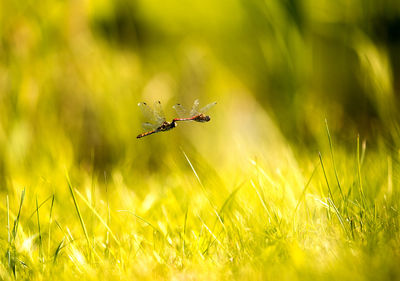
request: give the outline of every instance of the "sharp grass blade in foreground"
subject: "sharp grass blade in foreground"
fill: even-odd
[[[307,190],[315,173],[317,170],[318,166],[316,165],[315,165],[311,175],[308,180],[301,194],[299,199],[293,212],[292,218],[293,224],[294,222],[294,218],[298,209],[299,206],[304,197]]]
[[[50,196],[46,198],[43,202],[39,204],[38,208],[40,209],[46,202],[52,198],[52,196]],[[29,217],[30,220],[37,212],[36,208],[35,207],[35,211],[33,211]]]
[[[241,188],[243,186],[244,182],[242,182],[239,186],[234,189],[226,199],[222,205],[219,212],[219,213],[221,217],[225,209],[234,198],[236,194]]]
[[[203,189],[204,190],[205,190],[204,186],[194,167],[189,159],[187,155],[181,147],[181,150],[186,160],[190,166],[194,174],[200,185]]]
[[[335,202],[333,198],[333,196],[329,183],[326,173],[325,168],[323,162],[321,153],[319,153],[319,157],[321,166],[323,171],[324,176],[328,190],[329,196],[331,199],[333,203],[334,205],[335,203]]]
[[[21,194],[21,196],[19,208],[17,216],[14,222],[13,230],[12,231],[12,235],[13,239],[15,239],[17,234],[19,222],[20,222],[20,218],[22,206],[24,200],[25,194],[25,189],[24,189]]]
[[[338,175],[337,169],[336,166],[334,154],[332,141],[331,136],[329,130],[327,119],[325,119],[326,130],[327,132],[329,142],[331,157],[332,162],[334,170],[335,176],[340,193],[343,201],[345,201],[345,199],[342,190]]]
[[[216,215],[216,219],[213,225],[213,228],[210,230],[213,234],[216,227],[217,222],[220,222],[222,229],[218,235],[219,236],[222,232],[223,231],[227,232],[227,230],[224,222],[223,213],[225,209],[234,198],[236,194],[240,189],[244,183],[243,181],[241,184],[232,191],[222,205],[219,212],[215,209],[214,211]],[[207,253],[210,248],[215,242],[217,239],[215,235],[212,235],[213,239],[210,238],[207,246],[205,251],[203,251],[203,255]],[[205,224],[204,227],[208,228]]]
[[[108,225],[98,213],[86,199],[78,190],[74,189],[75,191],[81,199],[92,212],[99,220],[111,235],[114,240],[117,244],[118,245],[120,245],[120,243],[115,235],[111,229]]]
[[[18,213],[14,221],[13,228],[10,234],[10,222],[9,199],[7,195],[7,217],[8,239],[8,247],[7,252],[6,254],[8,263],[8,267],[11,271],[14,277],[17,277],[16,265],[18,261],[17,252],[17,250],[15,244],[15,240],[17,239],[18,227],[18,226],[20,222],[21,211],[24,200],[25,194],[25,189],[22,190],[18,212]]]
[[[348,238],[352,238],[351,237],[346,226],[345,226],[343,218],[339,211],[333,202],[330,198],[328,198],[328,202],[332,207],[344,231]]]
[[[213,211],[216,215],[217,218],[220,222],[223,227],[224,227],[224,225],[223,221],[220,216],[217,209],[211,200],[209,194],[205,188],[196,171],[189,158],[182,148],[181,149],[181,150],[186,160],[190,166],[200,185],[203,191],[205,196],[213,210]]]
[[[324,176],[325,180],[328,190],[328,198],[332,198],[331,199],[333,203],[334,205],[335,203],[333,197],[332,191],[331,191],[329,183],[325,170],[323,162],[321,153],[319,151],[319,156],[320,162]],[[330,206],[332,205],[324,203],[328,206],[328,213],[327,211],[328,219],[332,218],[330,217],[331,213]]]
[[[60,252],[63,247],[64,241],[66,239],[63,239],[58,245],[55,251],[53,260],[53,264],[55,264],[57,260],[58,255],[59,257]]]
[[[119,210],[116,212],[126,212],[134,216],[138,219],[145,223],[152,228],[155,232],[162,233],[159,229],[147,220],[131,211],[127,210]]]
[[[253,181],[254,180],[250,180],[251,185],[255,191],[257,195],[258,199],[259,197],[260,202],[263,207],[263,208],[267,214],[269,218],[271,218],[271,214],[270,211],[267,206],[265,201],[262,197],[256,186]]]
[[[39,248],[39,260],[43,265],[44,261],[43,253],[42,238],[40,225],[40,221],[39,208],[37,197],[36,198],[36,204],[37,222],[38,230]]]
[[[213,232],[206,224],[202,219],[200,216],[197,216],[200,221],[201,221],[202,225],[207,231],[210,234],[213,239],[212,241],[210,238],[206,248],[202,253],[204,256],[207,253],[210,248],[210,247],[214,240],[215,241],[216,241],[220,247],[224,248],[224,246],[221,242]]]
[[[53,209],[55,197],[53,193],[51,204],[49,215],[49,219],[48,234],[48,256],[50,256],[51,237],[51,228],[53,219],[52,214],[53,216]]]
[[[362,179],[361,174],[361,166],[360,153],[359,136],[358,134],[357,139],[357,171],[359,183],[359,190],[362,206],[363,204],[364,210],[366,206],[365,207],[366,202],[365,201],[365,197],[364,192]],[[363,151],[365,151],[364,149]]]
[[[66,176],[69,189],[71,195],[73,200],[76,211],[80,221],[80,223],[86,239],[87,241],[89,252],[93,251],[92,250],[91,244],[90,241],[85,224],[79,208],[75,195],[74,191],[72,186],[67,172],[66,171]]]
[[[106,194],[107,212],[107,223],[106,221],[107,226],[110,225],[111,221],[111,214],[109,202],[108,187],[107,183],[106,185]],[[106,237],[106,245],[105,252],[107,259],[110,251],[110,241],[109,237],[110,235],[110,231],[107,230]],[[106,179],[106,176],[105,177]]]

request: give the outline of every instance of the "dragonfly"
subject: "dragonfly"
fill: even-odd
[[[206,112],[215,105],[216,105],[216,102],[211,103],[207,105],[200,109],[199,108],[199,101],[200,100],[196,99],[193,104],[192,108],[189,113],[181,104],[177,104],[173,106],[179,117],[174,119],[173,118],[173,122],[182,121],[186,121],[205,122],[209,122],[211,118],[207,115],[205,115]]]
[[[152,109],[147,103],[143,102],[137,103],[142,112],[145,118],[151,122],[146,122],[141,125],[147,131],[138,135],[137,138],[141,138],[155,133],[168,131],[176,127],[176,124],[174,120],[171,122],[167,122],[164,115],[160,101],[156,101]]]

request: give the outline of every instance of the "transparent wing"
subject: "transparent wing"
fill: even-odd
[[[158,128],[158,126],[154,124],[147,122],[143,123],[142,122],[142,126],[143,128],[146,132],[154,130],[157,128]]]
[[[154,119],[155,123],[159,126],[166,121],[165,118],[165,116],[162,109],[161,103],[160,101],[156,101],[154,104]]]
[[[174,109],[177,113],[180,118],[184,118],[188,117],[188,114],[186,109],[180,104],[177,104],[173,106]]]
[[[214,102],[212,103],[211,103],[207,105],[200,109],[200,112],[203,113],[207,112],[207,111],[215,105],[218,103]]]
[[[137,104],[141,110],[143,115],[147,122],[148,121],[154,122],[154,112],[152,108],[146,103],[145,102],[141,102]]]
[[[193,104],[192,108],[190,112],[190,116],[194,116],[199,114],[200,113],[199,110],[199,101],[200,100],[196,99]]]

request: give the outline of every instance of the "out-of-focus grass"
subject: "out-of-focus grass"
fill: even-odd
[[[381,4],[362,1],[192,1],[188,3],[149,1],[103,1],[42,2],[2,1],[0,12],[0,199],[0,245],[0,279],[144,279],[261,279],[313,280],[320,279],[390,280],[399,278],[399,128],[398,124],[399,58],[399,3],[389,0]],[[142,120],[136,103],[161,100],[168,120],[176,116],[171,107],[176,102],[189,106],[196,97],[204,104],[214,101],[219,103],[210,111],[211,123],[181,123],[173,130],[137,140]]]

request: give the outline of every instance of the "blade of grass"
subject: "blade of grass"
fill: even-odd
[[[111,215],[109,201],[108,186],[106,183],[106,192],[107,210],[107,225],[110,225],[111,221]],[[110,246],[110,241],[109,237],[110,235],[110,231],[107,230],[106,237],[106,247],[105,251],[107,258],[110,250],[109,248]],[[105,182],[107,183],[106,176],[105,178]]]
[[[294,222],[294,218],[298,208],[305,195],[306,191],[308,188],[315,173],[318,167],[319,166],[315,165],[313,171],[306,184],[304,188],[293,212],[292,217],[293,222]]]
[[[53,264],[55,264],[58,256],[63,246],[65,238],[63,238],[63,239],[59,244],[56,249],[53,260]]]
[[[15,240],[17,234],[20,218],[22,206],[24,200],[25,194],[25,188],[24,188],[21,194],[21,196],[19,208],[17,216],[14,222],[13,230],[12,231],[12,235]]]
[[[365,197],[364,193],[362,180],[361,173],[360,153],[359,136],[360,135],[357,135],[357,168],[359,184],[359,190],[362,204],[364,209],[365,209]]]
[[[49,197],[45,199],[42,203],[39,204],[39,209],[49,200],[53,197],[51,196],[49,196]],[[35,208],[35,212],[34,210],[30,216],[29,216],[28,220],[30,220],[36,213],[37,212]]]
[[[73,199],[74,205],[78,215],[80,222],[82,228],[89,248],[90,251],[91,249],[91,245],[90,241],[86,228],[84,221],[82,216],[76,199],[75,194],[73,189],[67,172],[66,173],[67,181],[70,192]]]
[[[181,150],[185,158],[189,164],[194,174],[202,188],[204,189],[204,185],[203,185],[201,180],[196,171],[194,167],[189,159],[187,155],[181,147]]]
[[[333,195],[330,187],[328,179],[326,173],[323,162],[321,153],[319,151],[319,157],[321,166],[323,171],[324,177],[325,178],[328,190],[329,196],[332,200],[333,204],[334,202]]]
[[[44,263],[43,259],[43,255],[42,250],[43,252],[42,245],[42,238],[41,234],[40,221],[39,209],[37,197],[36,195],[36,205],[37,221],[38,229],[39,247],[39,260],[42,264]]]
[[[197,216],[200,221],[201,221],[202,225],[214,239],[214,241],[215,241],[220,245],[222,249],[225,249],[224,245],[221,242],[208,226],[205,223],[200,216]],[[211,245],[212,241],[213,240],[209,240],[209,241],[206,248],[202,253],[203,255],[207,253]]]
[[[134,216],[138,219],[150,226],[153,230],[159,233],[163,233],[160,230],[151,223],[142,217],[138,215],[131,211],[127,210],[117,210],[117,212],[126,212]]]
[[[364,161],[366,149],[366,140],[364,139],[362,143],[362,149],[361,154],[360,165],[362,165]]]
[[[251,185],[255,191],[261,203],[261,204],[269,217],[271,218],[271,215],[269,210],[268,207],[267,207],[265,202],[257,188],[254,183],[253,180],[250,180]]]
[[[53,193],[52,200],[50,210],[49,218],[49,222],[48,237],[48,255],[50,255],[51,236],[51,228],[53,217],[52,219],[52,214],[54,203],[55,197]]]
[[[344,223],[343,218],[340,213],[339,211],[333,202],[330,198],[328,198],[328,202],[329,202],[331,206],[332,205],[334,211],[347,237],[350,238],[349,232],[348,231]]]
[[[324,177],[325,178],[328,189],[328,197],[332,198],[332,202],[334,203],[333,197],[328,180],[325,170],[323,162],[321,153],[319,151],[319,157],[321,166],[323,171]],[[328,204],[328,213],[327,211],[328,219],[330,219],[331,218],[330,213],[330,204]]]
[[[81,199],[93,213],[110,233],[113,238],[118,245],[120,245],[120,243],[117,238],[113,232],[107,224],[94,208],[92,206],[85,198],[76,188],[75,191]]]
[[[326,130],[327,132],[330,148],[331,156],[332,161],[334,170],[335,176],[337,183],[337,185],[339,189],[342,199],[344,202],[344,197],[340,183],[337,171],[336,166],[334,155],[333,146],[331,137],[328,125],[327,119],[325,119]]]
[[[189,164],[199,183],[209,203],[212,208],[218,219],[224,228],[225,227],[223,221],[220,216],[215,206],[211,200],[207,191],[201,181],[200,178],[197,173],[189,158],[182,148],[180,148],[185,158]]]
[[[241,182],[238,187],[235,188],[225,200],[219,212],[216,210],[213,211],[215,212],[217,217],[214,223],[212,228],[212,232],[214,232],[215,229],[218,221],[221,223],[223,232],[224,231],[228,231],[227,230],[223,221],[223,217],[222,216],[223,212],[228,205],[233,199],[236,194],[240,189],[242,186],[244,182]],[[203,252],[204,255],[215,241],[211,237],[208,245],[206,251]],[[222,232],[221,230],[220,234]]]
[[[7,217],[7,224],[8,242],[8,247],[9,247],[7,251],[7,256],[9,268],[11,268],[11,238],[10,223],[10,219],[9,202],[9,198],[7,194],[6,199]]]
[[[225,209],[228,205],[234,198],[237,193],[241,188],[242,187],[244,182],[243,182],[239,184],[239,186],[234,189],[227,198],[224,202],[221,208],[220,209],[219,214],[222,214]]]
[[[17,216],[14,221],[13,228],[10,235],[9,240],[9,248],[7,252],[9,266],[15,278],[16,277],[16,268],[17,254],[15,244],[16,237],[17,235],[21,212],[24,199],[25,195],[25,188],[24,188],[21,194],[21,196],[19,208]],[[7,207],[8,225],[8,229],[10,229],[9,218],[9,206],[8,195],[7,197]]]

